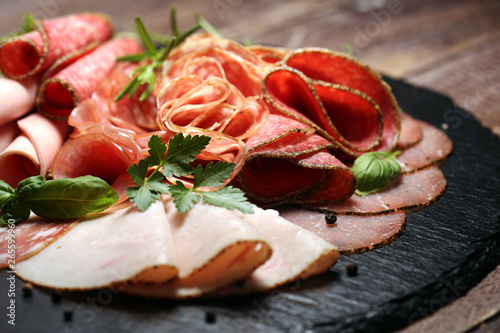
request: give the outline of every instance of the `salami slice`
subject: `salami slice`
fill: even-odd
[[[438,167],[434,166],[417,172],[401,175],[394,179],[388,187],[377,192],[363,196],[355,194],[348,199],[340,203],[314,206],[327,212],[333,212],[338,215],[373,215],[384,214],[407,209],[424,207],[433,202],[444,193],[446,186],[446,181],[443,174]]]
[[[45,71],[47,69],[60,58],[68,54],[73,53],[80,49],[85,47],[94,42],[100,43],[110,38],[113,32],[111,21],[108,16],[98,13],[82,13],[38,22],[38,30],[16,37],[10,39],[0,46],[0,71],[7,77],[18,79]]]
[[[2,101],[0,108],[0,126],[22,117],[34,108],[35,104],[35,99],[38,82],[38,78],[33,78],[25,79],[21,81],[17,81],[1,77],[0,78],[0,101]]]
[[[15,266],[22,261],[27,259],[36,254],[53,242],[64,235],[78,224],[74,221],[53,221],[32,216],[29,220],[12,226],[4,226],[0,227],[0,269],[9,266],[10,270],[15,270]]]
[[[336,53],[325,49],[311,48],[304,48],[296,51],[288,55],[284,60],[285,64],[300,71],[307,77],[311,79],[313,84],[316,83],[321,86],[330,85],[345,87],[348,92],[353,90],[358,91],[367,96],[376,103],[382,112],[383,118],[383,129],[381,141],[375,148],[375,150],[389,150],[393,148],[397,142],[400,130],[400,119],[399,108],[390,88],[381,78],[381,76],[367,65],[343,53]],[[362,105],[360,103],[350,104],[351,109],[356,109]],[[351,127],[355,132],[357,124],[350,123]],[[363,123],[363,126],[371,125]]]
[[[340,249],[341,254],[362,252],[376,248],[388,243],[394,239],[403,231],[405,223],[406,215],[405,211],[375,216],[336,216],[336,222],[331,224],[326,223],[326,214],[305,209],[289,207],[283,207],[279,209],[281,216],[297,225],[318,235]]]
[[[47,73],[47,79],[44,79],[38,92],[36,101],[37,107],[41,112],[50,117],[63,118],[68,116],[76,105],[90,97],[95,90],[99,81],[108,75],[114,66],[116,58],[128,54],[140,53],[142,49],[141,45],[135,40],[124,38],[109,41],[100,46],[96,49],[60,71],[56,73]]]

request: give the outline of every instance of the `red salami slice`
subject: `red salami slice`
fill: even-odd
[[[80,49],[85,47],[94,42],[102,42],[110,38],[113,32],[113,29],[110,18],[105,15],[97,13],[82,13],[48,20],[38,23],[38,30],[16,37],[10,39],[0,47],[0,70],[5,76],[16,79],[21,78],[39,73],[47,69],[60,58],[68,54],[73,53]]]
[[[109,41],[99,47],[90,53],[53,75],[49,73],[50,78],[44,80],[39,90],[36,103],[39,110],[48,116],[53,117],[64,117],[68,116],[76,105],[90,97],[95,90],[99,81],[108,75],[114,66],[116,58],[128,54],[140,53],[142,49],[140,45],[137,41],[124,38]]]
[[[17,224],[12,227],[8,226],[0,227],[0,269],[9,266],[10,270],[15,270],[15,265],[20,262],[34,255],[65,234],[75,226],[78,222],[70,221],[63,221],[53,222],[49,220],[40,218],[33,216],[28,221]]]
[[[402,152],[397,158],[401,166],[402,172],[407,173],[422,169],[445,160],[451,153],[453,148],[453,144],[446,134],[432,125],[419,120],[414,120],[422,130],[423,136],[422,140],[417,144],[412,146],[409,148],[402,151]]]
[[[280,209],[280,216],[297,225],[316,234],[339,248],[342,254],[362,252],[376,248],[386,244],[390,242],[394,239],[403,231],[406,218],[406,211],[376,216],[336,216],[336,223],[330,224],[326,223],[325,216],[326,214],[299,208],[284,207]]]
[[[314,207],[327,211],[334,212],[336,214],[359,215],[369,215],[384,214],[406,209],[423,207],[428,205],[433,202],[442,195],[446,187],[446,181],[443,174],[438,167],[435,166],[413,173],[402,175],[394,179],[387,189],[363,196],[355,194],[351,197],[343,202],[319,206]]]
[[[398,105],[388,85],[382,81],[381,76],[365,64],[342,53],[335,53],[331,51],[323,49],[305,48],[292,53],[284,59],[286,65],[299,70],[312,80],[318,82],[324,82],[344,86],[350,89],[354,89],[365,94],[378,105],[383,115],[383,128],[382,139],[375,149],[378,150],[390,150],[397,143],[400,130],[400,118]]]

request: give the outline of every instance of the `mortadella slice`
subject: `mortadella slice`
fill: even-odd
[[[23,279],[41,286],[60,289],[79,290],[86,290],[107,287],[126,281],[133,283],[157,283],[171,280],[177,276],[178,272],[170,227],[166,220],[166,215],[162,202],[158,201],[150,206],[144,213],[132,207],[110,213],[99,213],[85,218],[72,230],[35,256],[16,265],[17,274]]]
[[[66,122],[50,120],[38,113],[34,113],[18,121],[18,126],[22,132],[0,155],[0,178],[15,187],[19,181],[30,176],[39,175],[45,176],[51,167],[56,154],[63,144],[68,135],[70,127]]]
[[[90,45],[104,42],[112,36],[113,28],[109,17],[99,13],[81,13],[48,20],[37,23],[37,30],[10,39],[0,46],[0,71],[7,77],[18,79],[33,75],[44,71],[61,58],[73,53]]]
[[[56,73],[46,73],[46,77],[43,81],[38,92],[36,101],[37,107],[41,112],[50,117],[61,118],[67,117],[71,112],[73,108],[86,99],[91,97],[97,86],[100,80],[104,79],[111,71],[115,63],[116,58],[122,56],[129,54],[133,54],[142,52],[142,48],[138,41],[126,38],[119,38],[106,42],[88,54]]]

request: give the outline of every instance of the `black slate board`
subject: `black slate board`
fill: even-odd
[[[109,290],[84,293],[63,293],[59,303],[52,300],[50,290],[35,288],[31,297],[24,297],[21,289],[23,282],[17,279],[15,299],[8,296],[7,270],[0,270],[0,332],[165,332],[169,331],[232,332],[336,332],[385,332],[404,327],[462,296],[500,262],[500,139],[484,128],[468,113],[457,107],[444,96],[397,81],[388,79],[403,110],[438,127],[447,122],[449,127],[446,131],[454,143],[454,152],[442,169],[448,181],[448,189],[440,199],[429,207],[410,214],[404,234],[391,244],[367,253],[342,256],[339,261],[326,275],[285,286],[265,295],[214,300],[166,301],[137,299]],[[16,326],[9,326],[6,307],[11,298],[16,300]],[[359,276],[351,277],[346,274],[345,266],[350,261],[359,265]],[[206,323],[206,311],[217,315],[214,323]],[[65,309],[73,309],[73,320],[64,321]]]

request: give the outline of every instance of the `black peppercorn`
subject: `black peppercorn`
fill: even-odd
[[[216,311],[213,309],[207,309],[205,313],[205,321],[208,323],[215,323],[216,319]]]
[[[325,215],[325,222],[330,225],[333,224],[335,224],[337,220],[337,216],[333,213],[330,213]]]
[[[350,276],[356,276],[358,273],[358,267],[356,263],[350,262],[352,263],[347,264],[346,267],[347,274]]]

